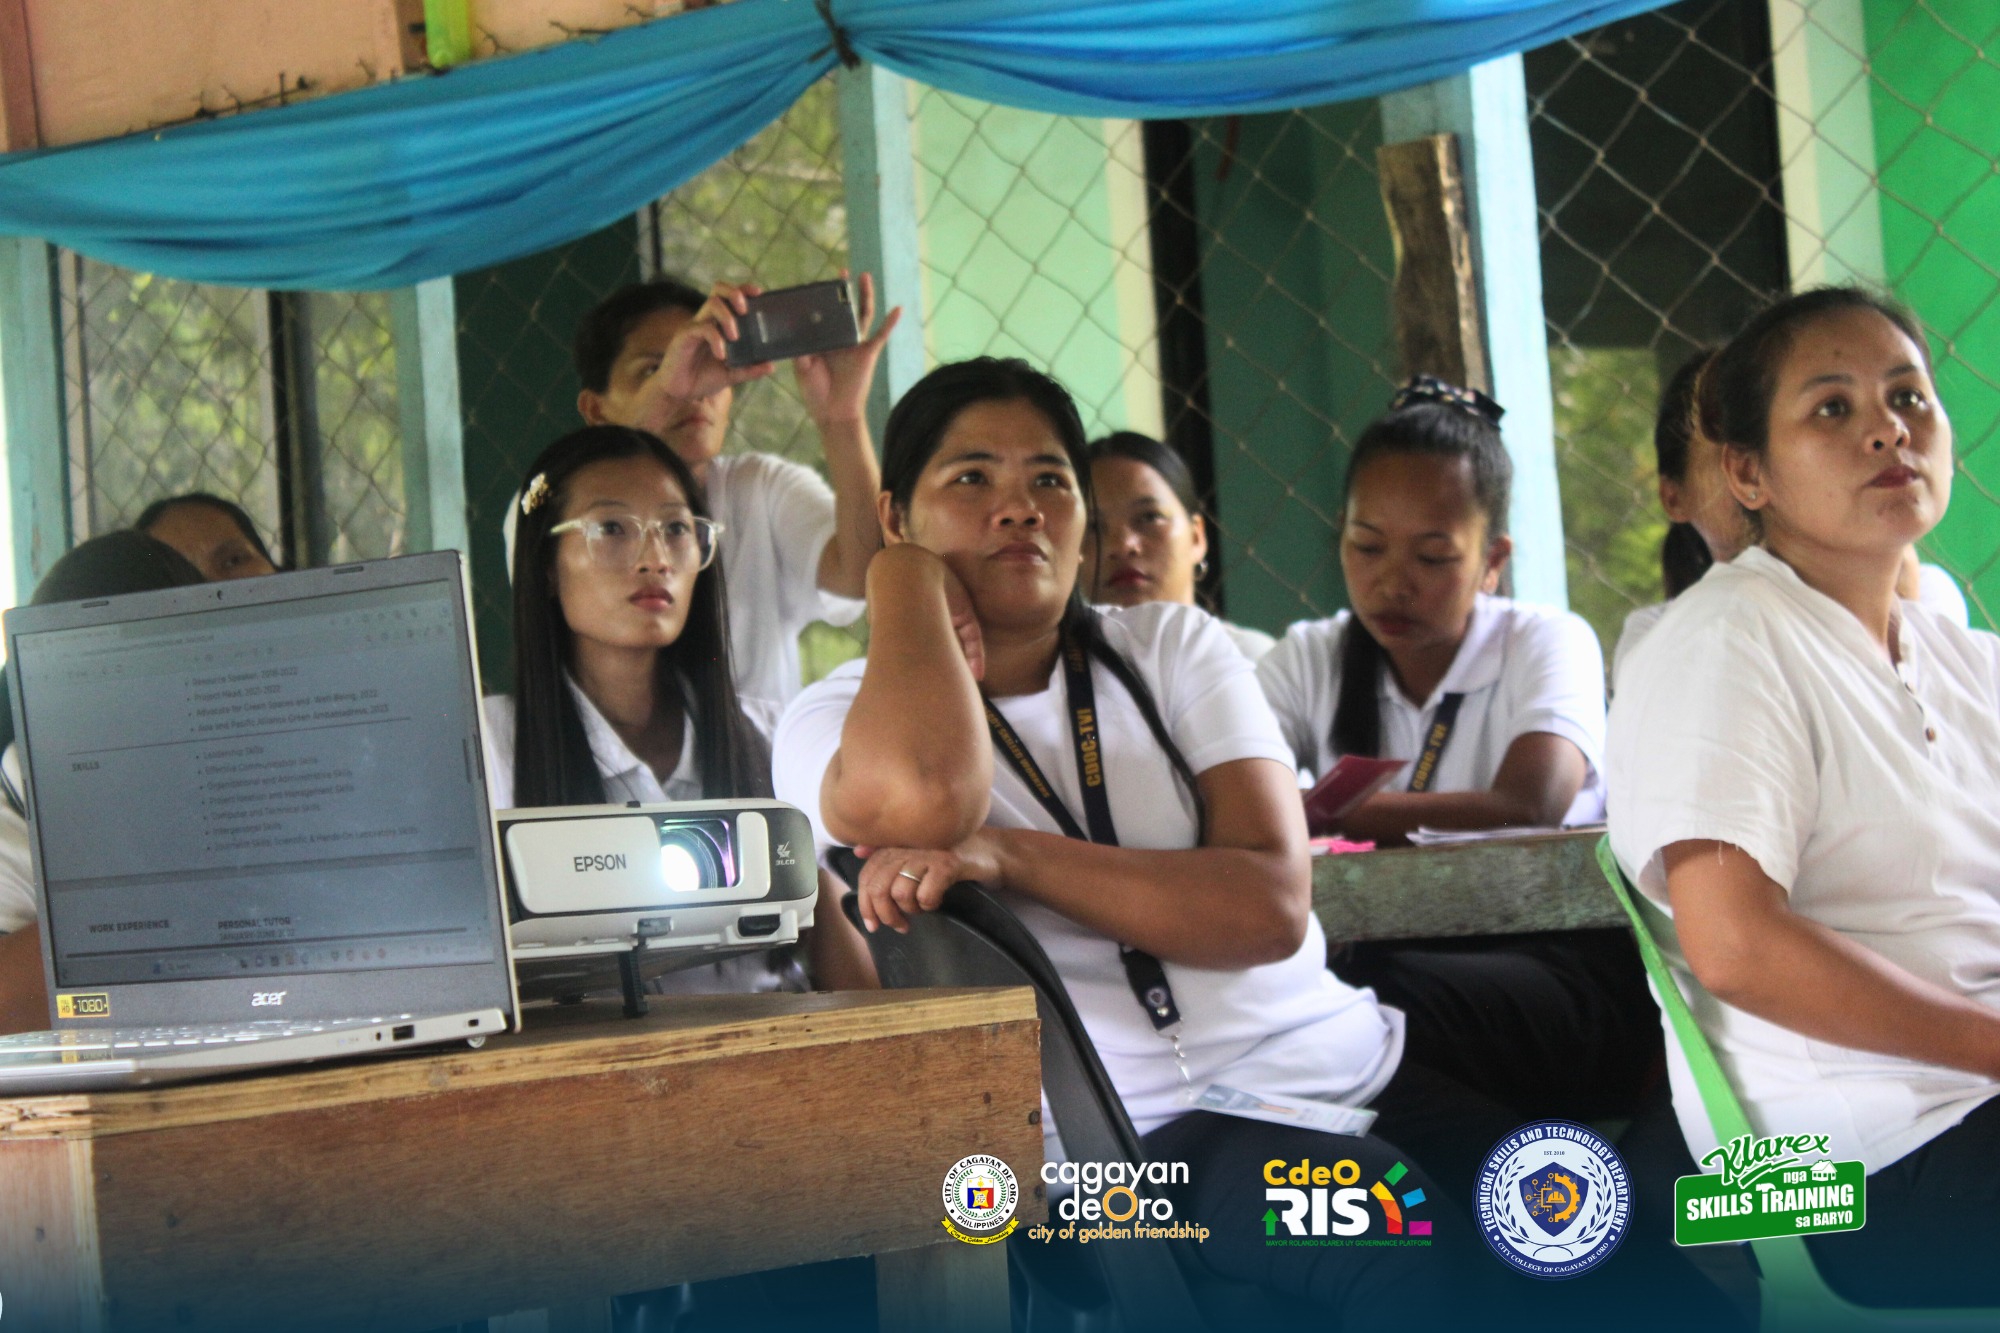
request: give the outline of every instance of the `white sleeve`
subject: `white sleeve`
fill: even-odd
[[[1173,740],[1197,775],[1222,764],[1249,758],[1266,758],[1295,769],[1293,754],[1259,685],[1255,668],[1235,647],[1219,621],[1197,608],[1155,602],[1162,623],[1154,641],[1160,693],[1157,703]]]
[[[1940,617],[1949,620],[1962,628],[1969,628],[1969,609],[1965,596],[1952,576],[1938,565],[1919,564],[1919,603]]]
[[[1789,893],[1802,851],[1811,834],[1818,802],[1819,778],[1809,721],[1765,637],[1779,627],[1733,623],[1716,616],[1678,633],[1680,652],[1648,654],[1635,661],[1613,710],[1607,771],[1610,833],[1618,858],[1650,897],[1666,902],[1661,849],[1683,840],[1713,840],[1738,846]]]
[[[813,826],[816,845],[822,854],[835,843],[825,831],[820,799],[824,776],[840,747],[845,720],[859,691],[860,673],[843,671],[802,691],[791,702],[779,720],[773,742],[773,785],[775,797],[806,812]]]
[[[1566,612],[1531,618],[1526,631],[1513,646],[1507,666],[1506,688],[1511,705],[1507,743],[1531,733],[1550,733],[1576,744],[1594,771],[1604,771],[1605,704],[1603,654],[1594,631],[1580,616]]]
[[[34,926],[38,913],[26,822],[8,806],[0,805],[0,935]]]
[[[491,806],[496,811],[514,807],[515,711],[511,695],[492,695],[482,699],[482,750]]]
[[[822,555],[836,533],[836,504],[832,489],[816,472],[800,464],[770,455],[760,455],[761,470],[757,473],[770,530],[774,537],[779,575],[778,595],[783,623],[791,633],[818,619],[837,625],[852,624],[865,610],[865,601],[826,593],[818,586]]]
[[[1311,706],[1313,674],[1319,669],[1316,636],[1310,633],[1319,622],[1293,625],[1273,649],[1256,664],[1255,676],[1279,726],[1282,737],[1291,751],[1293,768],[1316,771],[1319,766],[1319,749]]]

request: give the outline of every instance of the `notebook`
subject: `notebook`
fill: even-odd
[[[511,1025],[517,1012],[491,813],[481,759],[479,694],[461,560],[453,551],[11,611],[4,617],[53,1031],[0,1038],[0,1092],[122,1086],[460,1039],[477,1042]]]

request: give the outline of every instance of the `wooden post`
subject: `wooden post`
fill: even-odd
[[[1501,430],[1515,469],[1510,525],[1515,545],[1512,561],[1515,595],[1522,600],[1567,607],[1567,583],[1539,249],[1539,229],[1523,67],[1518,54],[1478,65],[1458,76],[1382,97],[1383,142],[1389,144],[1445,133],[1457,135],[1468,207],[1472,255],[1494,396],[1507,411]]]
[[[0,397],[3,401],[12,546],[12,570],[16,600],[25,603],[47,568],[69,548],[69,532],[63,396],[51,248],[40,240],[0,236]]]
[[[1378,172],[1396,254],[1393,317],[1403,375],[1428,374],[1491,393],[1492,385],[1484,341],[1469,214],[1456,135],[1437,134],[1378,148]]]
[[[868,415],[871,432],[879,443],[890,405],[925,372],[924,315],[915,184],[915,158],[911,138],[908,87],[900,77],[871,64],[838,73],[839,116],[851,270],[875,274],[879,313],[901,304],[903,317],[885,349],[869,399]]]
[[[444,277],[391,293],[390,302],[397,371],[407,529],[405,549],[412,552],[449,549],[469,551],[453,280]]]
[[[0,0],[0,152],[11,152],[39,146],[41,141],[35,93],[25,0]]]

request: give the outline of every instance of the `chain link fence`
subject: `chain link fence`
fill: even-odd
[[[397,378],[388,297],[375,293],[284,294],[193,284],[132,272],[65,252],[58,257],[72,530],[77,540],[126,526],[152,501],[199,489],[240,503],[281,561],[303,564],[394,555],[403,550],[405,526]]]
[[[1953,508],[1926,551],[1968,590],[1977,624],[2000,592],[2000,249],[2000,161],[1985,123],[2000,100],[2000,13],[1988,0],[1689,0],[1525,55],[1570,599],[1610,647],[1628,610],[1660,596],[1651,424],[1660,384],[1693,350],[1719,342],[1772,295],[1826,281],[1861,280],[1901,296],[1926,324],[1960,453]],[[1051,368],[1075,391],[1092,434],[1126,427],[1166,438],[1191,461],[1217,535],[1204,595],[1229,618],[1270,631],[1344,603],[1335,541],[1346,450],[1401,378],[1389,311],[1395,259],[1375,165],[1383,119],[1372,100],[1265,115],[1148,123],[1041,116],[919,87],[909,90],[927,360],[1010,353]],[[317,507],[334,556],[389,554],[403,539],[393,344],[382,296],[276,297],[154,280],[66,257],[63,311],[77,531],[118,525],[155,495],[199,486],[238,498],[290,553]],[[493,688],[505,688],[507,598],[499,525],[531,456],[578,421],[569,339],[586,309],[616,286],[656,272],[781,286],[835,275],[848,261],[835,85],[819,83],[780,121],[641,215],[555,251],[455,280],[468,499],[484,665]],[[787,373],[739,390],[731,443],[819,464],[817,443]],[[866,631],[813,626],[804,640],[807,678],[862,650]],[[288,374],[285,347],[310,349]]]

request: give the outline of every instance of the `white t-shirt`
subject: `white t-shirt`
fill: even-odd
[[[1402,1015],[1335,978],[1325,967],[1326,942],[1316,919],[1309,918],[1304,944],[1285,961],[1238,970],[1163,964],[1184,1020],[1181,1041],[1195,1089],[1214,1081],[1247,1090],[1364,1104],[1388,1082],[1401,1055]],[[1171,735],[1195,774],[1235,760],[1265,757],[1289,765],[1290,757],[1244,660],[1212,617],[1195,607],[1155,602],[1101,611],[1107,640],[1129,659],[1152,692]],[[1132,1120],[1142,1134],[1186,1112],[1171,1046],[1152,1026],[1129,987],[1116,942],[1020,895],[1003,895],[1053,961]],[[1115,827],[1123,847],[1184,850],[1198,845],[1197,812],[1130,696],[1100,664],[1092,663],[1105,771]],[[866,664],[847,662],[793,701],[778,727],[774,764],[777,796],[809,812],[822,853],[830,845],[820,813],[820,791]],[[1043,692],[995,701],[1077,819],[1083,812],[1059,662]],[[998,761],[988,823],[991,827],[1062,831],[1010,766]]]
[[[664,783],[629,748],[582,690],[566,678],[610,804],[638,801],[646,804],[703,799],[702,781],[694,756],[693,725],[688,725],[676,768]],[[652,992],[680,994],[742,993],[778,989],[782,979],[768,954],[745,954],[669,972],[648,983]],[[497,695],[484,698],[484,759],[492,805],[496,811],[513,808],[516,721],[513,697]],[[742,711],[763,736],[769,737],[777,714],[775,705],[743,698]]]
[[[1277,639],[1262,631],[1225,621],[1218,621],[1220,625],[1238,651],[1255,665],[1276,646]]]
[[[1681,595],[1630,660],[1612,711],[1607,759],[1613,848],[1630,878],[1669,914],[1660,849],[1683,840],[1716,840],[1740,847],[1789,895],[1791,909],[1856,941],[1911,973],[1992,1007],[2000,1007],[2000,683],[2000,638],[1960,629],[1918,605],[1904,603],[1899,667],[1893,667],[1853,615],[1761,548],[1752,548]],[[1932,1139],[2000,1090],[1993,1079],[1810,1039],[1717,1001],[1694,981],[1671,929],[1661,945],[1758,1134],[1831,1133],[1836,1156],[1855,1156],[1877,1171]],[[1669,1041],[1676,1107],[1696,1159],[1716,1145],[1687,1068]]]
[[[1951,576],[1939,566],[1923,563],[1919,568],[1919,604],[1962,628],[1969,628],[1969,610],[1964,596]],[[1666,612],[1668,603],[1663,602],[1637,608],[1628,614],[1613,652],[1612,679],[1615,691],[1630,653]]]
[[[1442,681],[1420,705],[1409,701],[1385,666],[1378,689],[1383,758],[1417,759],[1443,697],[1454,692],[1463,696],[1457,720],[1439,760],[1431,791],[1448,792],[1490,790],[1508,747],[1523,734],[1550,733],[1575,743],[1588,763],[1588,774],[1565,816],[1565,823],[1593,823],[1604,815],[1602,768],[1605,710],[1601,648],[1587,622],[1567,611],[1481,595],[1477,600],[1465,638]],[[1349,611],[1327,619],[1295,624],[1258,667],[1258,678],[1302,769],[1321,777],[1339,760],[1330,738],[1341,685],[1341,652]]]
[[[821,556],[836,528],[835,499],[827,483],[808,467],[768,454],[750,452],[719,456],[709,464],[705,487],[710,514],[723,525],[719,552],[727,581],[734,677],[741,695],[782,704],[798,692],[801,679],[797,638],[815,620],[846,626],[863,614],[866,602],[823,592],[818,585]]]

